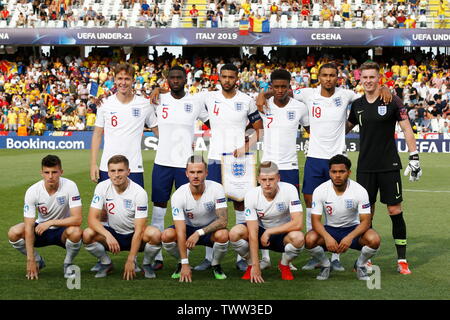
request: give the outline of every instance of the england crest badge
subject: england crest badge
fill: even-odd
[[[287,111],[287,116],[288,120],[292,121],[295,120],[295,111]]]
[[[380,116],[384,116],[387,112],[387,106],[378,106],[378,113]]]
[[[341,107],[342,105],[342,101],[341,97],[336,97],[338,98],[334,98],[333,100],[336,107]]]
[[[282,212],[286,211],[286,206],[284,202],[278,202],[280,203],[276,203],[277,210],[280,212]]]
[[[235,105],[235,110],[238,111],[242,111],[243,107],[243,104],[240,102],[236,102]]]
[[[141,113],[141,109],[137,108],[132,108],[132,116],[134,117],[138,117],[136,118],[140,117]]]
[[[193,110],[193,105],[188,103],[184,104],[184,109],[186,113],[191,113]]]
[[[209,201],[209,202],[204,203],[204,208],[205,206],[206,211],[211,212],[214,210],[215,206],[213,201]]]
[[[65,197],[63,196],[59,197],[56,198],[58,204],[60,205],[64,205],[65,203]]]
[[[132,210],[132,200],[128,199],[124,199],[124,208],[128,210]]]
[[[346,209],[352,209],[353,207],[353,200],[351,199],[345,199],[344,202],[345,200],[345,205]]]
[[[240,163],[234,162],[231,167],[232,173],[233,176],[239,178],[244,176],[246,172],[245,163]]]

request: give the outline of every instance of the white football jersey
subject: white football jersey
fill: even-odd
[[[133,100],[127,104],[123,104],[118,100],[116,94],[105,99],[101,107],[97,109],[97,115],[95,125],[104,129],[104,146],[99,170],[108,171],[107,163],[110,158],[115,155],[125,155],[129,161],[131,172],[144,172],[143,166],[141,148],[141,142],[145,123],[150,127],[157,127],[157,122],[153,107],[150,104],[149,100],[139,96],[135,95]]]
[[[245,206],[245,217],[246,221],[259,221],[259,225],[265,229],[279,226],[287,223],[292,220],[290,213],[295,212],[303,212],[297,189],[291,184],[283,182],[278,182],[278,191],[275,197],[272,201],[268,201],[264,195],[261,186],[256,187],[251,189],[246,193],[244,202]]]
[[[29,218],[36,218],[36,208],[38,212],[38,217],[37,222],[40,223],[50,220],[60,219],[64,219],[70,216],[70,208],[79,207],[82,205],[79,191],[76,184],[72,181],[66,178],[60,177],[58,191],[50,196],[46,190],[44,180],[39,181],[28,188],[25,195],[24,208],[24,217]],[[52,226],[51,228],[57,228]]]
[[[268,101],[268,110],[265,114],[261,114],[264,130],[264,144],[262,161],[271,161],[277,164],[280,170],[287,170],[298,169],[297,146],[296,142],[297,138],[299,124],[303,126],[309,126],[308,114],[308,110],[305,104],[292,98],[285,107],[281,108],[275,105],[273,96]]]
[[[309,144],[308,157],[324,159],[329,159],[338,154],[342,154],[346,150],[345,137],[345,132],[347,116],[347,108],[358,96],[354,91],[340,88],[336,88],[334,95],[328,98],[321,95],[321,86],[314,88],[307,88],[296,90],[294,94],[294,98],[306,104],[309,112],[310,133]]]
[[[222,185],[213,181],[207,180],[205,182],[206,186],[204,192],[199,200],[195,200],[193,196],[188,183],[183,185],[174,192],[171,198],[172,216],[174,220],[185,220],[186,224],[187,225],[195,227],[203,227],[208,225],[212,222],[217,219],[216,210],[222,208],[227,208],[227,202],[225,196],[224,190]]]
[[[330,180],[323,183],[314,190],[312,200],[312,214],[320,215],[325,214],[326,216],[326,225],[334,227],[350,227],[359,224],[359,214],[370,214],[370,204],[367,191],[359,184],[355,181],[348,179],[348,183],[346,191],[342,195],[338,196],[334,190],[332,181]]]
[[[206,106],[209,116],[211,131],[211,135],[208,158],[214,160],[221,160],[223,153],[231,153],[236,149],[242,147],[245,143],[245,129],[249,120],[249,116],[258,115],[256,105],[253,99],[240,91],[236,91],[236,95],[230,99],[226,99],[223,95],[221,91],[211,91],[199,94],[200,101]]]
[[[159,134],[159,140],[155,160],[156,164],[172,167],[185,168],[188,159],[193,153],[192,144],[194,140],[194,132],[197,118],[204,122],[208,120],[208,113],[203,104],[198,101],[198,96],[186,95],[180,99],[175,99],[170,93],[160,94],[160,104],[156,106],[156,111]]]
[[[118,194],[110,179],[108,179],[98,184],[95,189],[93,198],[91,203],[91,207],[102,210],[105,209],[108,217],[108,225],[120,234],[129,234],[135,231],[134,219],[147,218],[148,214],[148,197],[146,191],[140,186],[128,178],[128,187],[123,193]]]

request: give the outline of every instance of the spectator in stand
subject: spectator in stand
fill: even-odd
[[[425,15],[427,11],[428,4],[428,0],[420,0],[419,3],[419,12],[421,15]]]
[[[310,11],[306,5],[304,5],[300,13],[302,19],[300,20],[305,21],[309,21]]]
[[[85,23],[92,20],[93,21],[95,21],[97,14],[95,10],[94,11],[91,5],[89,8],[89,9],[84,17],[84,21]]]
[[[179,2],[177,1],[175,1],[174,5],[173,3],[172,11],[172,15],[179,15],[181,19],[181,6]]]
[[[122,12],[120,12],[119,15],[116,20],[116,28],[122,26],[127,27],[127,21],[125,17],[124,17]]]
[[[194,27],[198,27],[198,17],[199,13],[197,8],[196,10],[196,6],[197,5],[193,4],[191,10],[189,12],[190,15],[192,20],[192,26]]]
[[[312,8],[312,20],[315,21],[320,21],[320,16],[322,9],[320,2],[318,0],[314,0],[314,2]]]
[[[16,24],[17,27],[25,27],[27,23],[26,19],[23,13],[21,12],[20,11]]]
[[[237,6],[235,1],[232,1],[229,5],[229,15],[235,15],[237,12]]]
[[[279,8],[276,3],[277,2],[273,2],[271,6],[270,7],[270,12],[273,16],[274,13],[276,16],[277,12],[278,14]]]
[[[0,19],[2,20],[6,20],[7,22],[8,25],[9,23],[11,18],[10,15],[9,11],[8,11],[6,6],[3,6],[1,11],[0,14]]]
[[[329,21],[331,26],[332,16],[333,18],[332,13],[329,7],[325,4],[324,4],[320,14],[321,16],[322,23],[326,21]]]
[[[283,0],[280,7],[281,11],[281,15],[287,15],[289,19],[291,15],[291,7],[288,1],[284,0]]]
[[[151,13],[150,6],[147,2],[146,0],[142,0],[141,7],[141,14],[143,14],[144,16],[144,14],[148,16]]]
[[[350,19],[350,14],[351,6],[348,2],[348,0],[344,0],[344,2],[341,6],[341,14],[344,21],[349,21]]]
[[[354,12],[353,17],[354,15],[355,21],[357,21],[362,22],[363,20],[364,12],[361,7],[360,5]]]
[[[393,11],[389,11],[388,15],[385,19],[386,24],[387,28],[396,28],[397,26],[397,20],[393,14]]]
[[[446,28],[447,21],[446,17],[448,9],[447,6],[447,0],[440,0],[440,1],[437,12],[438,22],[438,28],[443,29],[441,28]]]

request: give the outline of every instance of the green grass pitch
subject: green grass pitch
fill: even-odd
[[[364,281],[358,281],[351,270],[358,253],[351,250],[340,257],[347,271],[340,273],[332,273],[329,281],[319,281],[315,279],[317,271],[294,271],[295,281],[282,281],[276,266],[280,254],[271,252],[272,268],[262,272],[266,283],[257,285],[240,279],[241,273],[234,268],[235,256],[231,247],[222,265],[229,279],[223,281],[214,280],[211,271],[193,272],[193,283],[180,283],[170,278],[175,266],[175,260],[165,252],[165,268],[157,273],[157,279],[147,280],[140,273],[134,281],[125,281],[121,279],[127,252],[112,257],[116,270],[105,279],[95,279],[89,269],[96,261],[83,247],[74,262],[82,269],[80,290],[68,290],[62,271],[62,264],[65,252],[59,247],[49,247],[38,249],[48,264],[36,281],[28,281],[25,277],[26,268],[25,257],[8,245],[7,232],[10,226],[23,221],[22,210],[24,193],[28,187],[39,179],[40,161],[43,156],[53,152],[62,158],[64,176],[75,181],[80,189],[83,203],[83,229],[87,224],[87,215],[94,185],[89,179],[89,151],[15,150],[1,150],[0,164],[2,168],[0,192],[1,196],[0,254],[0,299],[153,299],[243,299],[247,300],[258,299],[296,299],[450,299],[450,278],[448,274],[449,217],[448,200],[450,196],[450,154],[421,154],[421,163],[424,174],[419,182],[411,183],[405,176],[403,182],[405,211],[408,234],[408,260],[413,273],[407,277],[396,273],[396,256],[391,231],[391,222],[386,212],[385,206],[378,203],[374,224],[375,229],[381,234],[382,244],[378,255],[373,259],[373,263],[381,268],[381,289],[369,290]],[[150,195],[151,173],[154,151],[144,151],[146,188]],[[191,264],[195,265],[203,259],[204,247],[198,247],[190,255]],[[308,260],[308,254],[303,252],[293,263],[300,268]],[[305,155],[299,152],[299,162],[302,174]],[[165,225],[171,224],[171,215],[167,213]],[[357,153],[351,153],[350,157],[356,165]],[[230,214],[229,228],[234,225],[234,216]],[[407,154],[402,154],[403,165],[407,164]],[[142,262],[142,252],[138,260]]]

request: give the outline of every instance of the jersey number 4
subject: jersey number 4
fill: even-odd
[[[320,118],[321,116],[321,108],[319,107],[312,107],[312,116],[315,118]]]
[[[217,116],[219,115],[219,107],[218,109],[217,105],[214,105],[213,113]]]

